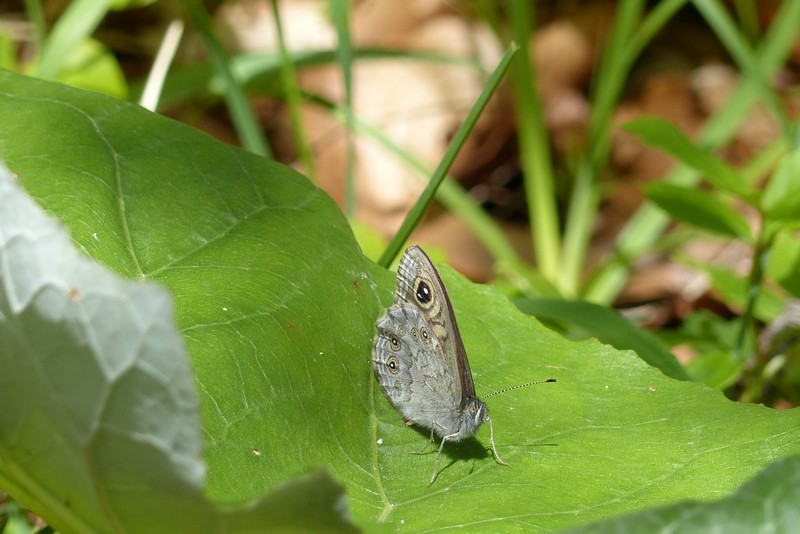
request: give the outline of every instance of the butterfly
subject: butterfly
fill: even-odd
[[[404,253],[399,264],[394,302],[376,322],[377,333],[374,340],[372,357],[374,369],[385,395],[408,422],[431,430],[431,442],[437,436],[441,439],[429,486],[435,481],[444,444],[449,441],[458,441],[473,435],[483,423],[489,422],[491,447],[496,462],[506,465],[497,452],[494,439],[493,425],[485,404],[476,394],[468,359],[448,294],[435,266],[425,252],[417,246],[411,246]]]

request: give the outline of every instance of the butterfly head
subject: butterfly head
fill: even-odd
[[[459,431],[459,438],[463,438],[474,434],[481,425],[488,420],[488,415],[486,405],[478,398],[473,396],[466,399],[464,408],[461,412],[461,423]]]

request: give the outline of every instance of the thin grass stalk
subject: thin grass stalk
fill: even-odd
[[[341,70],[344,92],[345,132],[346,140],[345,198],[344,206],[346,215],[350,218],[354,217],[356,205],[355,178],[355,169],[356,155],[354,129],[354,120],[352,104],[353,100],[353,75],[354,53],[352,45],[349,21],[350,17],[350,0],[330,0],[329,4],[337,35],[337,46],[336,51],[337,61]]]
[[[723,6],[715,0],[693,0],[693,3],[739,66],[743,74],[754,83],[761,98],[770,110],[778,123],[783,134],[788,137],[791,135],[791,125],[786,113],[775,92],[770,85],[770,81],[764,74],[757,62],[755,56],[746,40]]]
[[[66,62],[83,42],[91,36],[110,8],[111,0],[75,0],[68,5],[66,9],[54,24],[49,34],[44,40],[36,71],[38,77],[48,80],[55,80]]]
[[[33,39],[36,50],[41,50],[47,35],[47,28],[45,15],[41,0],[24,0],[25,10],[27,20],[30,22],[33,29]]]
[[[186,5],[189,12],[208,48],[214,69],[218,76],[223,80],[224,90],[224,98],[238,137],[244,148],[254,153],[267,157],[272,158],[272,153],[260,125],[251,108],[247,99],[232,73],[230,60],[213,32],[208,14],[198,0],[187,0]]]
[[[383,267],[388,268],[422,217],[425,211],[430,204],[439,188],[466,138],[472,130],[478,118],[498,86],[519,48],[516,43],[511,43],[474,104],[458,129],[429,182],[392,239],[378,262]]]
[[[537,93],[535,75],[529,52],[529,44],[533,35],[532,24],[532,3],[513,0],[507,0],[506,5],[512,27],[512,38],[521,44],[520,56],[512,67],[510,78],[515,100],[520,159],[523,172],[532,236],[532,242],[538,268],[544,277],[552,284],[558,286],[561,243],[553,169],[550,154],[550,147],[541,104]]]
[[[611,42],[604,52],[599,73],[592,92],[592,114],[589,126],[589,153],[579,164],[568,208],[565,227],[561,275],[561,287],[568,295],[577,296],[581,293],[583,270],[596,216],[600,194],[597,188],[600,172],[607,167],[610,147],[611,118],[618,105],[621,94],[631,68],[644,47],[663,26],[688,0],[670,0],[659,4],[641,21],[645,3],[641,0],[628,0],[620,4],[610,31]]]
[[[294,65],[292,58],[286,46],[281,18],[277,0],[272,0],[271,4],[278,43],[281,68],[281,78],[284,95],[289,112],[292,129],[292,135],[298,156],[306,175],[312,182],[316,182],[314,162],[305,129],[304,122],[302,118],[302,107],[303,103]]]
[[[455,180],[447,176],[436,193],[436,198],[446,209],[460,218],[482,244],[499,263],[514,268],[523,262],[513,246],[496,222],[483,210],[475,202],[472,198]],[[419,174],[421,179],[426,180],[433,174],[433,170],[425,166],[419,159],[414,157],[382,133],[380,129],[354,115],[354,132],[375,142],[381,146],[390,154]],[[331,111],[334,117],[342,123],[346,120],[346,111],[333,103],[314,95],[305,94],[305,98]]]

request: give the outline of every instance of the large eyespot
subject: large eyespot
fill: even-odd
[[[387,365],[389,369],[392,374],[395,374],[399,372],[399,363],[398,359],[394,356],[390,356],[387,361]]]
[[[415,289],[414,294],[417,301],[421,306],[425,307],[432,302],[433,298],[433,291],[428,282],[421,278],[417,278],[415,284]]]
[[[400,340],[397,336],[393,334],[389,334],[389,336],[388,336],[391,349],[395,351],[399,350],[401,348],[401,344]]]

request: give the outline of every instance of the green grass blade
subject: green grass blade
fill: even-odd
[[[516,274],[519,266],[522,262],[514,247],[494,220],[476,204],[470,195],[453,179],[447,177],[436,192],[436,198],[450,211],[460,217],[494,258]],[[419,174],[420,178],[427,181],[432,174],[432,170],[425,166],[420,159],[414,157],[384,134],[375,126],[353,115],[355,132],[371,139],[400,161]],[[331,111],[336,119],[343,123],[346,121],[346,111],[335,104],[317,96],[306,94],[305,98]]]
[[[738,64],[743,72],[755,85],[760,97],[772,112],[782,131],[785,136],[790,136],[791,126],[788,118],[774,91],[770,87],[770,82],[745,39],[724,7],[717,0],[694,0],[693,3],[703,16],[727,50]]]
[[[422,217],[444,179],[458,152],[477,121],[480,115],[502,79],[519,47],[516,43],[512,43],[507,49],[503,57],[457,131],[424,191],[406,217],[384,253],[378,261],[379,265],[388,268]]]
[[[271,4],[276,33],[278,39],[281,70],[281,78],[284,95],[289,112],[292,128],[292,134],[298,155],[307,176],[312,182],[316,182],[313,157],[305,130],[304,122],[302,116],[302,101],[300,89],[298,85],[295,67],[286,46],[280,12],[278,6],[278,0],[272,0]]]
[[[560,234],[556,202],[553,168],[550,156],[550,148],[542,108],[536,88],[535,73],[529,51],[529,46],[533,33],[531,22],[533,16],[531,3],[508,0],[506,5],[512,24],[512,38],[521,44],[518,60],[512,65],[510,79],[515,98],[517,125],[521,166],[523,170],[533,243],[537,264],[544,277],[552,283],[558,285]]]
[[[581,160],[578,166],[565,222],[562,256],[560,263],[561,287],[566,294],[577,296],[583,275],[585,260],[596,216],[599,194],[597,190],[598,173],[607,166],[608,154],[610,146],[611,118],[616,109],[630,69],[643,48],[662,27],[687,0],[671,0],[659,3],[647,17],[640,22],[644,5],[641,0],[628,0],[621,3],[609,34],[611,40],[604,53],[596,83],[592,87],[592,113],[589,126],[589,154]]]
[[[64,64],[82,42],[90,37],[108,11],[111,0],[74,0],[67,8],[54,25],[51,32],[44,41],[36,72],[37,76],[44,79],[55,80]]]
[[[24,0],[26,18],[31,25],[33,32],[33,41],[37,49],[41,49],[45,40],[47,33],[47,25],[41,0]]]
[[[272,154],[263,131],[260,126],[246,97],[232,74],[230,60],[212,30],[208,14],[198,0],[187,0],[186,6],[208,48],[215,71],[224,80],[225,92],[225,100],[238,136],[244,148],[254,153],[271,158]]]
[[[752,42],[756,41],[760,33],[760,24],[759,15],[753,0],[733,0],[733,6],[738,20],[747,39]]]
[[[337,35],[337,44],[336,55],[338,63],[341,69],[344,89],[344,108],[346,115],[345,125],[347,153],[346,158],[345,181],[345,212],[348,217],[352,218],[355,212],[356,203],[355,184],[355,162],[356,158],[353,109],[352,110],[353,90],[352,77],[354,58],[354,51],[352,46],[349,21],[350,15],[350,2],[346,0],[329,0],[329,6]]]
[[[670,219],[652,204],[644,204],[631,218],[619,235],[614,258],[596,272],[584,293],[584,298],[593,302],[604,303],[611,302],[622,288],[628,276],[629,262],[650,248],[666,226]],[[758,50],[756,62],[766,77],[773,74],[781,65],[793,47],[800,23],[800,2],[784,2],[781,7]],[[742,120],[746,117],[746,113],[758,98],[754,81],[744,77],[726,105],[709,119],[699,137],[698,142],[711,150],[728,141]],[[677,184],[692,185],[698,178],[696,172],[683,166],[670,173],[664,180]]]

